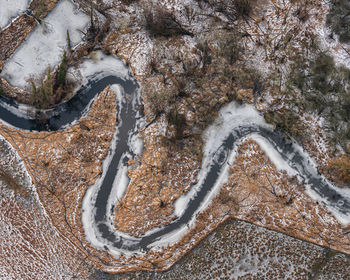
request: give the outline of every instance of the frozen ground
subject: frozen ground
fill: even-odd
[[[49,66],[53,68],[60,62],[63,52],[67,44],[67,29],[69,32],[72,46],[76,45],[82,40],[83,34],[78,30],[84,30],[89,22],[89,17],[85,14],[77,9],[74,4],[67,0],[64,0],[59,2],[55,8],[41,24],[33,32],[22,45],[8,61],[5,65],[1,76],[5,78],[14,86],[25,88],[27,84],[27,80],[32,77],[44,74]]]
[[[322,279],[349,279],[349,271],[346,269],[350,263],[350,258],[343,254],[337,254],[328,258],[326,249],[276,232],[240,221],[232,221],[220,227],[203,241],[191,252],[167,272],[143,272],[115,275],[109,275],[97,272],[92,279],[106,280],[119,279],[204,279],[254,279],[258,280],[267,279],[315,279],[310,275],[317,274]]]
[[[24,12],[27,8],[30,1],[31,0],[0,0],[0,30],[7,26],[10,23],[11,19],[19,15]]]
[[[79,259],[82,255],[75,247],[56,230],[39,200],[36,189],[31,180],[18,153],[1,135],[0,138],[0,253],[0,279],[12,280],[17,279],[27,280],[32,279],[72,279],[79,276],[84,276],[77,279],[87,279],[87,273],[86,264]],[[18,182],[19,188],[8,187],[4,173],[9,177],[13,178],[13,182]]]

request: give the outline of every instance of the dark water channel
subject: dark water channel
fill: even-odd
[[[349,217],[350,211],[350,200],[336,190],[321,176],[312,170],[303,153],[297,149],[295,144],[286,140],[280,132],[267,129],[257,125],[241,126],[232,131],[219,148],[206,175],[202,185],[196,195],[190,201],[187,208],[179,218],[162,228],[140,238],[128,237],[110,229],[106,217],[108,210],[106,206],[121,160],[123,165],[127,164],[128,158],[127,154],[134,155],[129,145],[130,136],[136,134],[138,129],[137,122],[138,118],[143,118],[138,113],[140,103],[137,97],[138,84],[132,79],[124,80],[114,76],[108,76],[99,80],[91,80],[86,86],[82,87],[72,99],[48,112],[48,118],[44,122],[18,116],[15,112],[19,105],[0,96],[0,118],[12,126],[21,129],[35,131],[59,130],[79,119],[91,104],[92,99],[108,85],[118,84],[123,87],[125,95],[118,109],[118,127],[116,141],[116,148],[96,197],[94,221],[89,221],[95,225],[102,242],[116,248],[128,251],[143,250],[148,250],[155,241],[189,223],[191,219],[217,181],[223,167],[226,163],[229,155],[237,142],[253,133],[261,135],[272,144],[284,160],[299,173],[298,177],[304,183],[310,185],[311,189],[324,199],[328,207]],[[8,110],[9,105],[13,110]]]

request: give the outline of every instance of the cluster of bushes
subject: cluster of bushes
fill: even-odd
[[[302,126],[300,120],[300,110],[306,112],[318,115],[324,118],[325,124],[329,139],[336,145],[340,145],[345,151],[350,139],[350,70],[341,66],[336,66],[332,57],[320,51],[312,60],[305,59],[295,60],[289,75],[285,90],[281,92],[284,97],[284,101],[288,102],[289,110],[268,112],[265,115],[267,121],[274,123],[288,134],[297,138],[305,136],[304,130],[306,128]]]
[[[228,101],[235,99],[239,102],[242,101],[235,90],[246,89],[250,89],[253,91],[253,95],[258,95],[264,89],[264,84],[259,73],[254,69],[246,65],[242,57],[244,50],[242,43],[242,38],[240,34],[234,30],[216,34],[208,40],[203,42],[201,48],[203,55],[203,68],[192,76],[190,78],[199,90],[206,92],[212,81],[219,81],[227,90],[227,95]],[[217,112],[219,108],[210,108]],[[211,47],[207,47],[210,43]],[[211,90],[214,92],[217,90]]]
[[[290,80],[291,86],[297,89],[298,94],[294,96],[294,101],[298,107],[303,109],[308,112],[315,113],[324,118],[326,127],[329,132],[330,139],[336,144],[338,144],[345,148],[350,138],[350,70],[341,66],[336,66],[333,57],[324,53],[320,52],[314,59],[308,62],[308,67],[303,69],[298,66],[299,72],[294,68],[290,75]]]
[[[173,67],[165,67],[156,59],[152,68],[152,72],[159,77],[163,78],[152,79],[143,86],[143,96],[147,99],[146,102],[155,117],[164,113],[172,130],[173,140],[180,140],[189,135],[185,135],[184,131],[190,131],[185,116],[178,111],[179,106],[186,104],[191,111],[197,113],[191,124],[191,128],[196,127],[193,131],[194,135],[203,129],[217,117],[217,112],[224,103],[239,97],[235,93],[237,89],[250,89],[255,93],[261,91],[263,87],[260,77],[257,72],[245,66],[241,61],[241,57],[243,50],[240,42],[241,38],[237,32],[225,32],[213,35],[204,40],[199,45],[202,55],[202,62],[201,67],[184,66],[184,73],[167,73]],[[186,61],[182,60],[185,65]],[[169,81],[166,77],[170,77]],[[202,97],[198,97],[199,93]]]
[[[68,59],[65,51],[64,53],[57,73],[52,73],[50,67],[48,70],[46,76],[39,80],[39,88],[33,79],[30,80],[32,90],[32,102],[36,107],[41,108],[47,108],[52,106],[58,103],[63,97],[68,89],[68,87],[66,80],[66,76],[68,68]]]
[[[160,36],[169,37],[179,35],[187,35],[194,36],[191,32],[187,30],[179,23],[174,14],[167,10],[165,6],[157,5],[145,10],[144,14],[146,23],[146,28],[150,31],[151,35],[156,36]],[[258,1],[254,0],[234,0],[236,1],[228,0],[202,0],[209,4],[213,8],[217,11],[222,13],[230,19],[234,21],[240,18],[248,19],[253,10],[254,4]],[[128,4],[132,0],[126,0]]]
[[[284,109],[272,110],[265,113],[265,117],[267,121],[274,124],[283,130],[286,134],[294,137],[298,140],[303,141],[308,134],[305,131],[305,127],[300,119],[301,112],[307,112],[323,118],[328,140],[332,143],[334,148],[338,147],[342,147],[342,151],[350,154],[348,147],[350,142],[350,70],[345,67],[336,65],[332,56],[321,50],[320,50],[316,42],[308,51],[309,55],[301,54],[295,57],[292,63],[287,79],[280,91],[282,102],[288,105],[288,109],[283,105]]]
[[[236,90],[241,89],[252,89],[254,94],[262,91],[263,84],[259,74],[245,65],[242,56],[244,49],[242,45],[242,36],[235,27],[231,27],[213,32],[201,34],[197,39],[200,63],[196,63],[176,52],[172,53],[171,49],[164,54],[164,44],[171,40],[172,45],[181,44],[181,37],[168,38],[179,35],[192,35],[177,20],[174,15],[163,6],[159,5],[145,11],[146,26],[153,37],[162,36],[170,40],[158,40],[156,46],[161,44],[159,52],[155,51],[150,64],[151,78],[143,84],[143,94],[147,106],[152,112],[155,117],[165,114],[176,141],[190,135],[184,135],[184,131],[190,131],[185,116],[178,112],[179,105],[185,106],[193,112],[197,112],[190,122],[194,134],[205,128],[217,115],[218,111],[223,104],[237,97]],[[254,0],[220,1],[206,1],[217,10],[230,16],[234,21],[239,17],[248,17],[252,11]]]
[[[330,9],[329,13],[327,16],[327,20],[326,22],[329,27],[331,27],[332,31],[339,36],[339,41],[343,43],[349,43],[350,41],[350,1],[348,0],[331,0]]]
[[[280,109],[275,111],[268,111],[264,112],[264,117],[267,122],[275,125],[279,129],[283,131],[286,136],[290,138],[293,137],[299,140],[303,140],[310,135],[305,134],[305,127],[300,119],[300,115],[293,110]]]

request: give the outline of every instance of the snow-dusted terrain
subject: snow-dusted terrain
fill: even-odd
[[[292,151],[285,154],[286,150],[273,142],[273,128],[265,122],[261,114],[251,105],[240,106],[235,103],[231,103],[220,110],[218,119],[203,133],[204,151],[202,169],[198,175],[198,182],[189,193],[178,199],[175,205],[175,214],[181,218],[198,196],[210,175],[213,168],[218,168],[219,173],[213,185],[209,186],[209,190],[199,201],[190,220],[172,226],[172,230],[161,234],[162,228],[151,230],[143,236],[150,239],[143,246],[159,250],[180,240],[195,224],[197,215],[208,207],[213,199],[219,191],[221,186],[227,181],[229,166],[233,164],[239,144],[249,137],[255,139],[279,170],[286,170],[289,175],[299,174],[300,180],[304,183],[309,184],[308,176],[318,177],[316,166],[300,146],[294,143]],[[122,87],[113,87],[119,97],[119,105],[120,111],[118,127],[112,145],[112,149],[103,166],[103,175],[87,193],[83,203],[83,224],[87,239],[94,246],[101,249],[108,247],[110,252],[117,256],[120,252],[124,253],[140,251],[135,249],[139,247],[140,239],[118,231],[114,230],[112,205],[122,198],[128,183],[126,175],[127,171],[126,165],[117,162],[114,168],[120,169],[115,174],[112,190],[103,207],[107,207],[103,223],[114,236],[114,241],[103,238],[104,234],[99,228],[101,221],[97,223],[95,217],[97,212],[96,201],[116,152],[121,153],[120,160],[128,156],[128,152],[118,149],[122,138],[127,137],[126,144],[132,151],[133,137],[126,136],[130,131],[125,131],[124,123],[132,122],[131,118],[126,122],[124,108],[136,103],[130,100],[130,96],[123,96]],[[102,79],[107,76],[112,74],[120,76],[122,80],[129,80],[128,70],[119,60],[112,57],[107,57],[98,52],[92,56],[92,60],[87,60],[78,68],[69,72],[84,83],[90,80]],[[307,191],[313,198],[324,203],[343,224],[348,224],[350,220],[348,213],[341,213],[325,198],[310,186]],[[345,201],[349,200],[350,196],[348,192],[339,190],[326,181],[327,187],[343,195]],[[130,118],[138,117],[136,111],[130,107],[129,112]],[[267,140],[261,128],[272,133]],[[140,127],[137,125],[130,129],[134,135]],[[233,138],[228,146],[226,142],[229,137]],[[121,242],[122,246],[115,246],[115,241]],[[299,162],[293,162],[297,153]],[[153,236],[160,234],[159,238],[153,240]]]
[[[5,78],[14,86],[24,88],[27,84],[28,79],[37,77],[45,73],[48,67],[53,68],[58,65],[67,46],[67,29],[69,33],[72,47],[76,45],[82,40],[83,36],[82,30],[86,28],[89,22],[89,17],[83,12],[78,10],[74,4],[68,0],[64,0],[59,2],[52,12],[36,28],[28,37],[27,39],[15,53],[7,62],[4,66],[1,76]]]
[[[7,26],[9,23],[10,25],[11,19],[12,19],[24,12],[27,8],[30,2],[30,0],[0,0],[0,30]]]
[[[81,266],[80,253],[56,228],[40,200],[35,186],[16,148],[9,144],[3,136],[0,136],[0,170],[5,171],[16,180],[20,187],[17,193],[12,191],[7,185],[6,181],[0,175],[0,188],[1,192],[0,199],[0,250],[1,254],[0,263],[0,279],[70,279],[74,278],[76,274],[86,275],[85,264]]]
[[[95,247],[102,250],[108,249],[115,257],[125,254],[143,253],[142,249],[149,248],[159,251],[181,240],[196,224],[197,215],[206,210],[228,179],[230,166],[234,164],[239,145],[248,138],[253,139],[273,162],[277,169],[286,171],[289,176],[296,176],[305,186],[309,196],[326,206],[343,225],[350,224],[350,192],[336,187],[318,173],[316,164],[298,143],[290,142],[288,148],[284,148],[278,138],[274,143],[273,128],[265,122],[264,117],[251,105],[239,105],[233,102],[222,108],[216,121],[202,135],[204,144],[202,168],[198,175],[198,182],[191,190],[176,201],[174,214],[180,219],[163,228],[152,229],[139,239],[115,229],[113,208],[123,197],[128,186],[128,167],[125,159],[132,158],[131,151],[135,154],[142,152],[142,141],[138,141],[137,134],[144,121],[135,109],[139,99],[130,100],[122,86],[111,85],[119,98],[118,111],[118,126],[111,144],[110,153],[104,162],[102,175],[90,189],[86,192],[82,207],[82,220],[87,240]],[[69,30],[72,45],[78,44],[82,39],[82,33],[77,29],[85,29],[90,18],[81,12],[68,0],[62,0],[43,22],[34,31],[6,64],[1,75],[7,79],[14,86],[25,88],[29,78],[45,74],[47,68],[57,66],[67,45],[65,33]],[[90,59],[86,59],[78,68],[69,70],[68,77],[80,81],[82,85],[111,76],[124,81],[132,80],[128,69],[121,61],[112,56],[103,55],[102,52],[91,53]],[[102,206],[98,205],[97,198],[112,165],[115,153],[120,153],[119,162],[112,167],[117,170],[107,181],[111,181],[109,195]],[[207,192],[200,197],[201,192],[216,167],[218,169],[217,176]],[[99,206],[107,208],[102,222],[96,218]],[[128,129],[126,136],[121,132],[123,127],[135,119],[136,125]],[[13,113],[26,118],[19,110],[12,110],[11,105],[5,104],[6,108]],[[195,208],[190,218],[182,218],[190,207]],[[329,193],[324,195],[329,189],[341,197],[332,200]],[[133,109],[131,115],[124,115],[123,110],[128,106]],[[318,190],[314,179],[311,183],[309,178],[316,179],[323,184]],[[124,142],[128,148],[120,147],[121,138],[126,138]],[[81,115],[86,116],[89,109],[88,104]],[[106,226],[108,230],[107,234],[101,230],[101,225]],[[78,119],[74,119],[68,125],[76,124]],[[10,13],[5,11],[7,21]],[[264,131],[270,133],[265,137]],[[197,201],[198,205],[192,206]],[[232,142],[227,140],[233,138]]]
[[[146,233],[143,237],[152,239],[152,236],[159,236],[146,247],[160,250],[179,241],[195,224],[197,215],[207,208],[219,191],[221,186],[227,181],[229,168],[234,162],[239,144],[249,137],[255,140],[279,170],[285,170],[291,176],[297,176],[302,183],[306,184],[308,194],[314,199],[323,203],[342,224],[350,224],[350,216],[347,208],[343,214],[337,207],[340,201],[349,201],[350,193],[334,186],[325,179],[317,174],[317,166],[303,149],[296,143],[290,143],[291,151],[286,150],[277,144],[278,140],[274,141],[273,136],[266,138],[262,129],[272,132],[272,127],[266,124],[260,113],[251,105],[239,106],[234,102],[221,109],[218,120],[206,130],[203,136],[205,141],[204,154],[201,171],[198,176],[198,182],[189,193],[178,199],[175,205],[175,214],[181,218],[191,205],[197,198],[213,167],[219,162],[220,174],[214,184],[196,209],[190,220],[185,223],[174,224],[174,230],[166,231],[164,235],[159,235],[163,228],[154,229]],[[83,204],[84,214],[83,222],[88,240],[98,248],[104,248],[108,247],[111,253],[117,256],[121,252],[126,255],[131,248],[136,248],[142,240],[121,232],[113,231],[112,214],[107,211],[106,219],[111,233],[115,235],[115,241],[123,243],[122,247],[116,247],[113,241],[105,239],[98,228],[98,224],[91,223],[96,212],[95,205],[96,197],[102,181],[98,181],[88,192]],[[344,197],[335,204],[327,196],[328,189]],[[127,180],[120,180],[119,182],[115,181],[114,188],[124,190],[126,186]],[[224,143],[232,134],[234,138],[232,146],[224,148]],[[319,188],[316,183],[311,183],[313,177],[323,182],[325,189]],[[141,252],[131,249],[132,253]],[[111,156],[107,161],[111,162]]]

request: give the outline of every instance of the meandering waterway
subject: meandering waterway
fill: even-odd
[[[234,158],[232,155],[240,142],[248,137],[263,139],[280,158],[284,162],[294,171],[300,181],[308,186],[309,194],[323,204],[343,223],[350,223],[350,197],[349,193],[334,186],[318,173],[316,168],[312,161],[298,144],[285,139],[281,133],[272,129],[267,125],[262,125],[261,121],[254,123],[254,117],[246,121],[234,117],[229,121],[238,123],[230,128],[215,147],[204,155],[205,163],[199,175],[198,183],[187,196],[187,201],[178,218],[162,228],[153,230],[138,238],[129,235],[115,230],[112,222],[113,208],[110,202],[116,199],[110,196],[115,193],[115,188],[125,188],[117,180],[126,176],[128,158],[134,156],[135,152],[130,140],[137,134],[143,123],[143,117],[139,110],[141,104],[136,81],[130,75],[126,78],[111,74],[111,68],[105,74],[99,69],[98,75],[93,75],[90,71],[88,77],[82,77],[89,82],[81,87],[73,98],[51,110],[40,112],[46,118],[39,120],[28,117],[19,109],[24,106],[0,96],[0,118],[2,122],[18,129],[36,131],[59,130],[75,123],[88,111],[94,98],[108,85],[119,85],[123,96],[119,98],[118,109],[118,124],[112,145],[113,149],[109,157],[105,161],[103,175],[94,186],[91,186],[84,199],[83,206],[83,223],[87,238],[95,247],[108,249],[112,252],[136,252],[145,251],[156,246],[163,246],[180,238],[190,224],[194,222],[197,213],[202,210],[206,200],[215,193],[215,188],[220,187],[222,174]],[[231,110],[244,110],[236,104]],[[120,61],[115,58],[116,62],[120,65]],[[127,180],[120,180],[127,184]],[[251,111],[256,109],[249,107]]]

